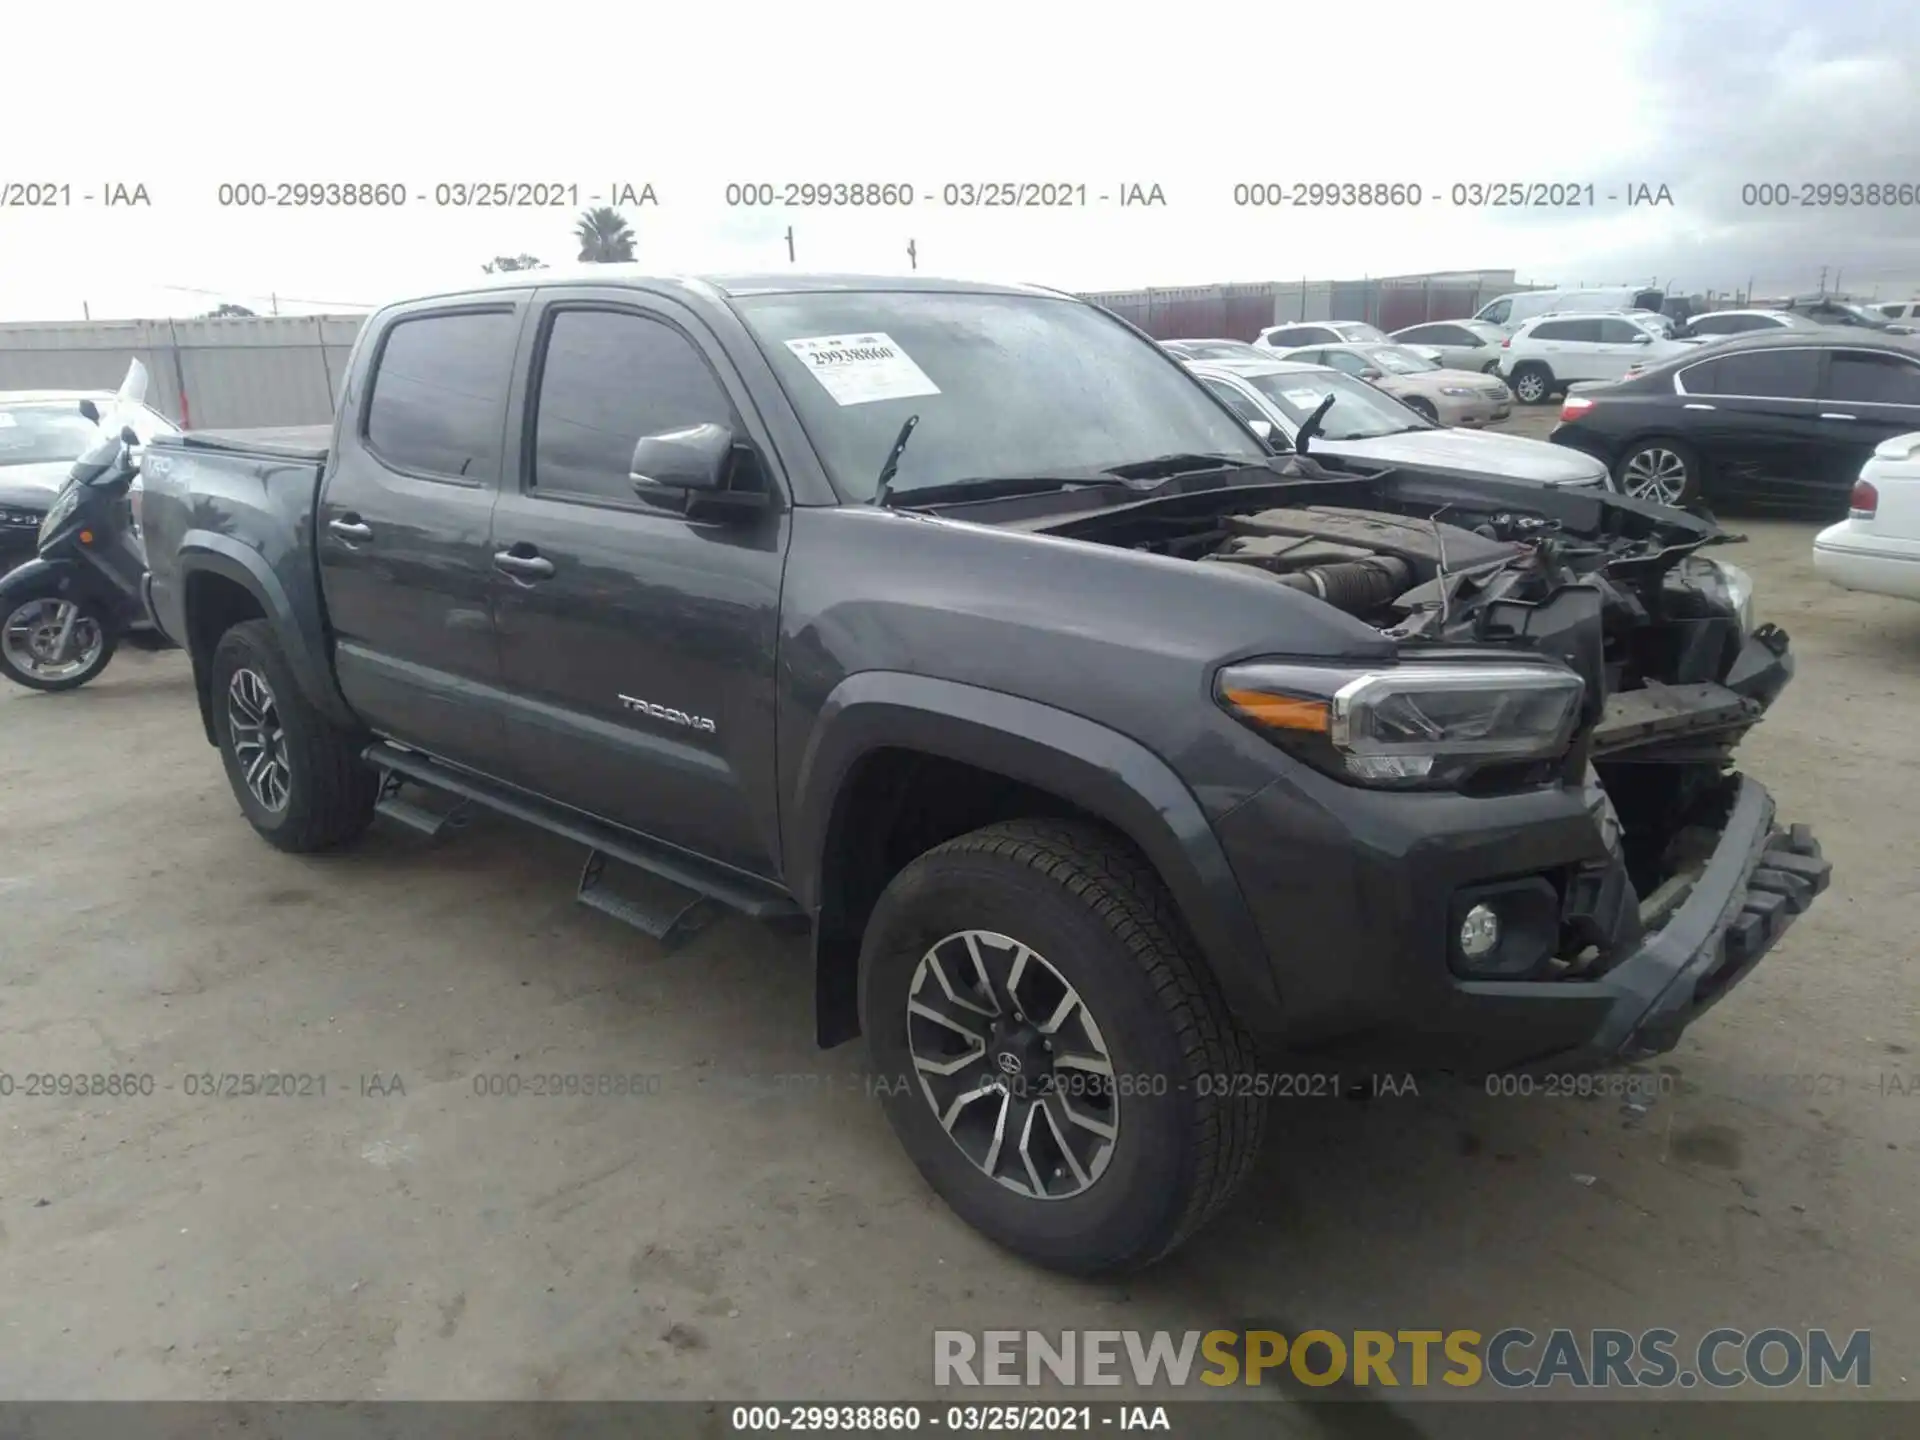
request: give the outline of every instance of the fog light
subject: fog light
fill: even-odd
[[[1468,911],[1461,924],[1459,935],[1459,945],[1462,955],[1469,960],[1480,960],[1494,952],[1499,945],[1501,929],[1497,911],[1485,904],[1476,904]]]

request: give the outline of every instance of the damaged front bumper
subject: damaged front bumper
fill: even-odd
[[[1522,1069],[1580,1068],[1645,1058],[1672,1050],[1688,1025],[1743,980],[1830,883],[1831,866],[1807,825],[1777,826],[1774,800],[1758,782],[1740,776],[1721,840],[1685,899],[1631,954],[1616,961],[1602,978],[1578,985],[1611,997],[1602,1021],[1585,1045]]]

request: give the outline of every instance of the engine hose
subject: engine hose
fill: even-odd
[[[1408,562],[1396,557],[1381,556],[1314,567],[1274,577],[1281,583],[1313,594],[1347,613],[1360,615],[1383,606],[1410,586],[1412,575]]]

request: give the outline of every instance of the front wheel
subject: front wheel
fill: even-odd
[[[999,823],[946,842],[918,858],[892,880],[876,906],[862,946],[861,1017],[889,1121],[930,1186],[968,1223],[1008,1249],[1049,1268],[1082,1275],[1138,1269],[1170,1253],[1211,1218],[1246,1177],[1264,1129],[1265,1103],[1235,1083],[1250,1074],[1251,1045],[1201,963],[1158,877],[1122,839],[1090,825],[1049,820]]]
[[[1419,396],[1412,396],[1405,399],[1403,403],[1430,424],[1439,424],[1437,409],[1431,401]]]
[[[106,668],[116,648],[117,636],[109,619],[87,599],[72,599],[52,591],[11,601],[0,627],[0,671],[16,683],[37,690],[55,692],[75,689],[94,679]]]
[[[1622,492],[1632,497],[1676,507],[1689,507],[1699,500],[1702,487],[1702,465],[1697,455],[1690,447],[1675,439],[1657,437],[1636,444],[1620,458],[1615,470],[1616,482]]]
[[[212,657],[210,681],[215,737],[233,791],[246,818],[263,837],[281,849],[299,853],[328,849],[358,836],[371,823],[378,795],[378,777],[360,758],[358,745],[317,710],[299,689],[268,621],[256,620],[236,624],[222,636]]]
[[[1546,366],[1537,363],[1529,362],[1516,367],[1509,382],[1510,388],[1521,403],[1530,405],[1544,403],[1549,399],[1553,389],[1553,376]]]

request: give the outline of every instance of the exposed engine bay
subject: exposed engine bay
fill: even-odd
[[[1652,926],[1684,898],[1723,821],[1729,756],[1792,674],[1784,633],[1750,623],[1750,584],[1742,572],[1699,551],[1739,539],[1707,519],[1607,493],[1554,491],[1507,481],[1446,479],[1402,470],[1353,478],[1303,464],[1309,482],[1293,486],[1191,487],[1147,503],[1050,527],[1082,538],[1238,569],[1312,596],[1376,627],[1410,660],[1424,652],[1513,648],[1560,660],[1586,682],[1580,728],[1562,779],[1586,786],[1591,808],[1632,883],[1632,893],[1593,875],[1586,900],[1592,936],[1619,942]]]

